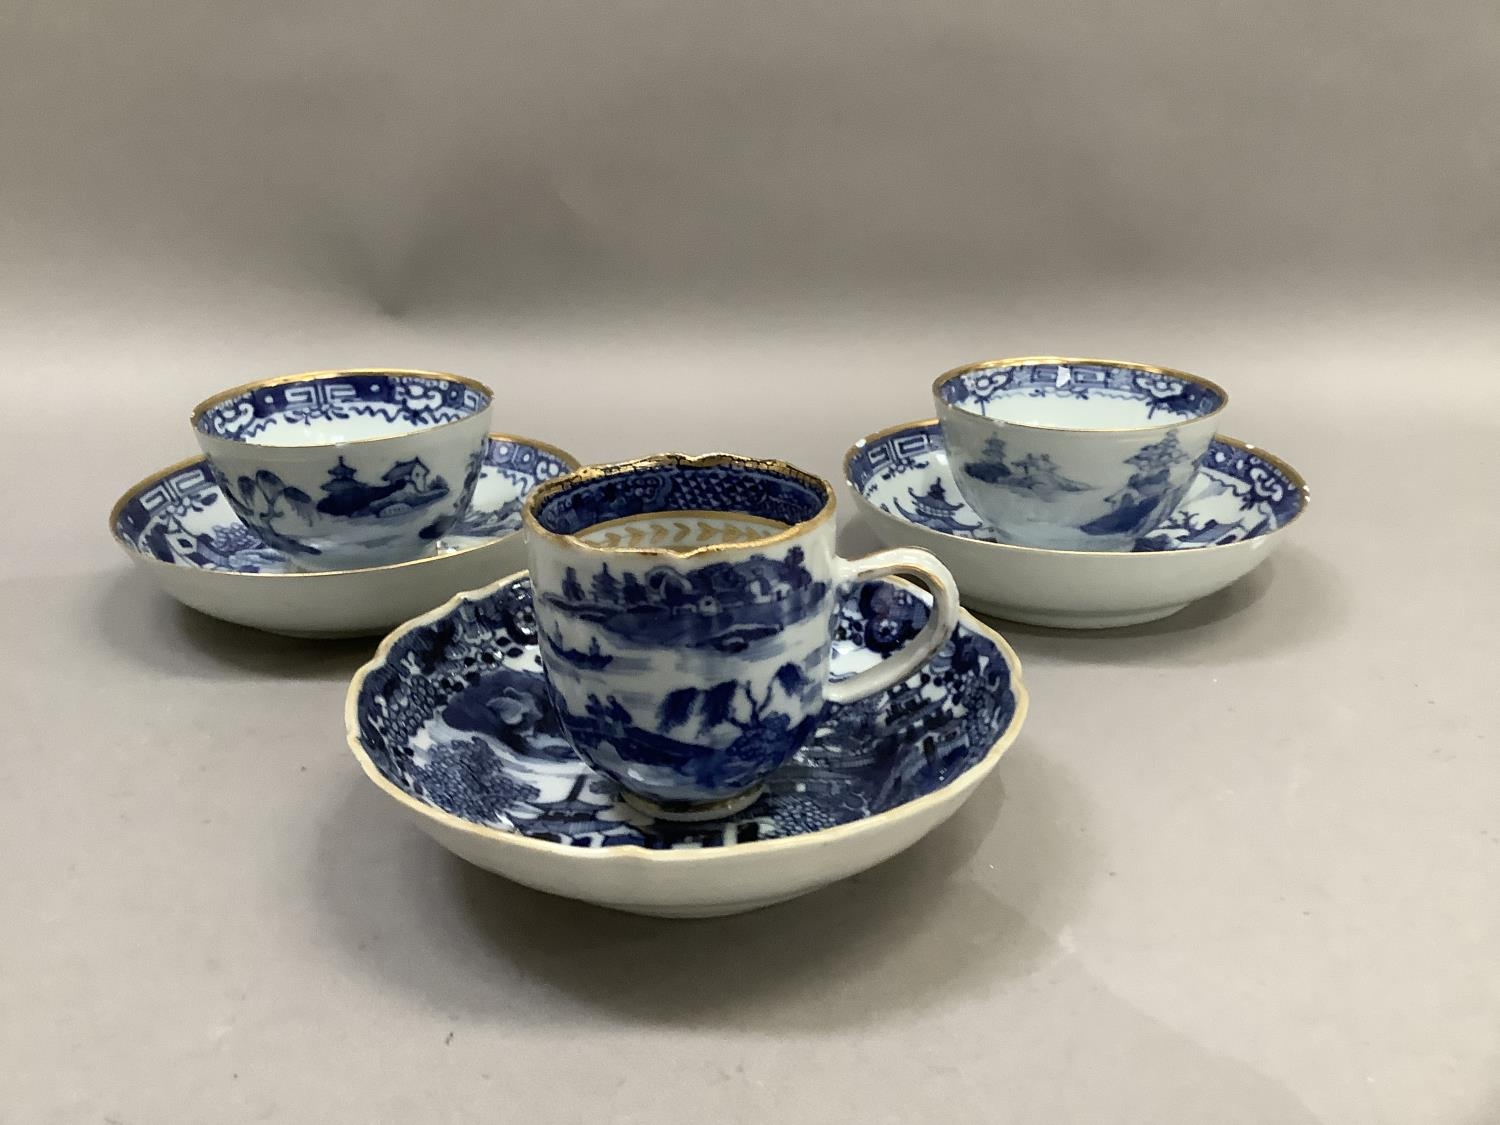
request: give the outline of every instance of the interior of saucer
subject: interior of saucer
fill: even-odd
[[[284,553],[268,546],[257,534],[241,522],[219,490],[205,460],[198,459],[147,481],[125,499],[112,525],[116,537],[130,549],[147,558],[191,568],[245,574],[303,573],[292,567]],[[442,541],[445,548],[462,549],[520,529],[522,500],[537,484],[572,471],[577,465],[547,449],[517,439],[492,437],[469,510],[460,524]]]
[[[1286,525],[1302,511],[1307,500],[1304,489],[1279,463],[1227,438],[1214,440],[1184,500],[1164,522],[1134,545],[1135,552],[1179,550],[1224,545],[1266,535]],[[966,504],[953,479],[938,423],[929,421],[898,428],[865,441],[848,461],[847,472],[851,488],[876,507],[905,522],[959,537],[997,543],[1001,541]]]
[[[198,431],[221,439],[272,446],[303,446],[370,439],[436,427],[476,415],[490,406],[490,396],[470,381],[433,374],[370,370],[327,373],[252,386],[212,401],[194,419]]]
[[[725,457],[690,458],[669,455],[629,464],[585,470],[538,498],[535,511],[538,523],[549,532],[573,536],[595,545],[692,549],[708,543],[745,542],[765,538],[819,516],[832,501],[827,483],[780,463]]]
[[[949,407],[993,419],[1040,428],[1113,430],[1152,426],[1204,417],[1219,411],[1226,401],[1222,392],[1209,383],[1174,373],[1115,364],[1079,362],[1026,362],[984,367],[957,372],[940,384],[936,393]]]
[[[963,623],[923,671],[896,687],[849,706],[830,706],[811,742],[769,780],[765,796],[733,818],[701,823],[657,822],[620,801],[615,783],[589,769],[573,754],[551,705],[539,659],[529,580],[522,577],[464,603],[401,636],[357,688],[358,741],[364,753],[386,781],[424,805],[470,823],[533,839],[589,849],[631,845],[653,849],[704,849],[802,835],[889,811],[945,787],[986,757],[1016,719],[1017,701],[1008,660],[991,636]],[[916,635],[929,615],[927,595],[902,583],[879,581],[863,586],[841,602],[831,663],[834,676],[847,676],[881,661]]]

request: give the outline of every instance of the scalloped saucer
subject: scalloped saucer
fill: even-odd
[[[1310,493],[1300,474],[1284,461],[1237,439],[1217,436],[1184,501],[1164,524],[1127,551],[1071,551],[1002,544],[965,503],[953,479],[937,420],[924,420],[892,427],[861,439],[845,453],[845,477],[858,506],[883,544],[925,547],[947,565],[960,586],[964,604],[975,611],[1018,622],[1068,629],[1097,629],[1143,623],[1167,616],[1243,577],[1270,556],[1281,534],[1307,507]]]
[[[392,633],[354,678],[345,703],[348,745],[375,786],[442,846],[474,864],[536,889],[632,913],[677,917],[704,917],[736,913],[783,901],[857,873],[903,850],[953,815],[995,765],[1019,732],[1028,706],[1017,658],[1001,636],[964,613],[948,644],[913,678],[853,705],[829,705],[812,742],[771,778],[762,798],[725,820],[689,823],[658,821],[620,800],[615,783],[584,766],[566,740],[551,705],[540,664],[529,577],[523,572],[457,598]],[[897,578],[861,586],[841,607],[830,668],[837,678],[871,666],[915,636],[929,614],[927,595]]]
[[[479,586],[524,564],[524,550],[519,533],[521,500],[537,483],[577,468],[577,459],[552,445],[526,438],[492,433],[470,510],[455,532],[441,540],[436,553],[413,561],[354,570],[311,572],[295,570],[283,553],[268,546],[236,517],[215,483],[204,458],[193,458],[158,472],[125,491],[108,516],[111,534],[136,564],[148,571],[166,593],[196,610],[224,620],[294,637],[329,638],[378,634],[464,590]]]

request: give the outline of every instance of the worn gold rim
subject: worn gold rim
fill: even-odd
[[[486,549],[515,531],[490,540],[449,552],[370,568],[279,573],[248,573],[236,571],[199,571],[203,573],[221,574],[234,579],[307,579],[340,577],[355,574],[382,573],[415,566],[425,565]],[[142,554],[118,532],[119,518],[132,499],[147,488],[180,471],[208,460],[204,454],[187,458],[143,478],[124,492],[110,509],[108,526],[112,537],[134,561],[164,567],[177,567],[181,565]],[[581,463],[575,456],[550,443],[517,435],[492,432],[487,435],[488,440],[519,444],[548,453],[574,469]]]
[[[253,441],[242,441],[205,433],[198,428],[199,422],[208,411],[226,401],[264,388],[303,382],[314,382],[340,376],[382,375],[431,379],[460,384],[486,396],[486,410],[493,405],[495,397],[493,390],[485,384],[468,377],[445,372],[416,369],[386,368],[348,368],[296,373],[251,381],[216,393],[195,406],[190,416],[190,424],[196,434],[211,439],[249,447],[263,445]],[[344,447],[390,441],[406,437],[413,433],[430,433],[466,422],[477,416],[478,412],[457,419],[420,429],[376,437],[360,438],[333,443],[316,443],[306,446],[276,446],[271,448],[316,448],[321,445]]]
[[[681,523],[695,521],[706,523],[710,521],[738,522],[764,533],[757,537],[741,539],[736,545],[747,546],[764,541],[772,535],[778,534],[788,526],[784,522],[740,512],[732,513],[702,509],[683,509],[665,513],[654,513],[620,517],[592,525],[577,537],[589,544],[601,535],[612,532],[619,534],[618,529],[638,525],[645,521],[657,521],[660,525],[672,521]],[[670,550],[677,557],[681,557],[689,548],[662,548]]]
[[[852,479],[851,462],[871,443],[892,435],[913,430],[940,427],[940,419],[930,418],[888,426],[860,439],[846,451],[843,461],[844,482],[857,502],[886,517],[908,526],[915,526],[927,533],[969,544],[978,544],[984,547],[1047,556],[1109,557],[1148,559],[1180,555],[1198,556],[1205,552],[1226,551],[1264,540],[1279,534],[1302,518],[1311,503],[1311,491],[1303,475],[1282,458],[1246,441],[1218,433],[1213,439],[1251,453],[1275,467],[1295,488],[1301,501],[1297,512],[1285,523],[1254,539],[1194,548],[1188,550],[1138,553],[1131,551],[1085,551],[1036,547],[972,539],[920,525],[913,525],[880,507],[866,496]]]
[[[686,559],[714,553],[758,549],[789,541],[821,526],[833,518],[836,506],[836,493],[829,482],[783,461],[723,453],[696,455],[665,453],[623,462],[587,466],[544,483],[531,492],[523,503],[523,526],[528,535],[573,549],[615,557],[622,555]],[[824,505],[812,518],[786,527],[783,531],[751,542],[711,544],[683,551],[656,547],[605,547],[592,544],[576,535],[552,532],[540,524],[536,512],[551,495],[586,482],[626,473],[669,467],[707,468],[727,465],[779,474],[800,482],[820,492],[824,498]],[[640,515],[670,515],[670,512],[653,512]]]
[[[764,854],[826,844],[913,816],[936,804],[963,797],[988,776],[1019,735],[1029,712],[1029,698],[1019,657],[1001,634],[961,607],[958,623],[992,641],[1006,661],[1016,705],[1011,721],[983,758],[946,786],[894,808],[863,819],[795,837],[753,841],[723,849],[654,850],[631,844],[587,850],[568,845],[532,839],[518,833],[479,825],[417,800],[383,775],[365,750],[358,732],[358,698],[366,678],[388,660],[390,651],[402,637],[449,614],[463,603],[479,601],[528,575],[522,570],[475,591],[458,594],[443,605],[396,628],[382,640],[374,656],[355,673],[345,697],[346,743],[367,777],[388,796],[421,817],[475,838],[580,862],[643,861],[651,865],[716,862],[712,852],[725,851],[726,855],[744,854],[748,850]],[[914,590],[918,587],[898,577],[883,579]]]
[[[986,420],[1020,428],[1056,433],[1086,434],[1149,433],[1178,428],[1216,417],[1224,411],[1230,401],[1227,391],[1217,383],[1185,371],[1135,361],[1061,356],[1031,356],[982,361],[954,368],[937,377],[932,384],[932,393],[941,408],[981,418],[985,417],[943,400],[940,393],[942,386],[964,375],[999,368],[1046,364],[1111,366],[1171,377],[1195,384],[1218,394],[1219,402],[1215,409],[1206,414],[1187,419],[1137,426],[1113,427],[1075,427],[1047,426],[993,419]]]

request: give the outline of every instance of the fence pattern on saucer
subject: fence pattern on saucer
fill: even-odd
[[[630,844],[654,849],[715,847],[804,834],[875,815],[937,790],[981,760],[1009,725],[1017,706],[1004,656],[990,639],[961,627],[921,674],[854,705],[828,706],[810,743],[770,778],[766,792],[753,806],[728,819],[694,824],[657,822],[619,800],[616,784],[582,764],[564,736],[541,670],[529,580],[520,579],[404,635],[365,680],[358,702],[360,740],[378,770],[392,783],[421,801],[465,820],[546,841],[591,849]],[[835,676],[851,675],[902,647],[926,623],[927,603],[907,588],[877,581],[840,602],[832,663]]]
[[[1301,490],[1274,464],[1247,448],[1217,439],[1211,446],[1183,503],[1149,534],[1135,542],[1135,552],[1174,550],[1230,543],[1266,534],[1288,523],[1302,508]],[[888,434],[867,443],[849,462],[850,483],[868,498],[910,522],[942,532],[989,542],[1000,542],[964,502],[951,477],[940,430],[935,423],[923,423]]]

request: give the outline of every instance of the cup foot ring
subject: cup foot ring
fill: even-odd
[[[731,797],[701,802],[658,802],[639,794],[621,789],[621,799],[633,808],[657,820],[680,822],[694,822],[718,819],[734,815],[753,804],[764,792],[764,783],[759,783]]]

